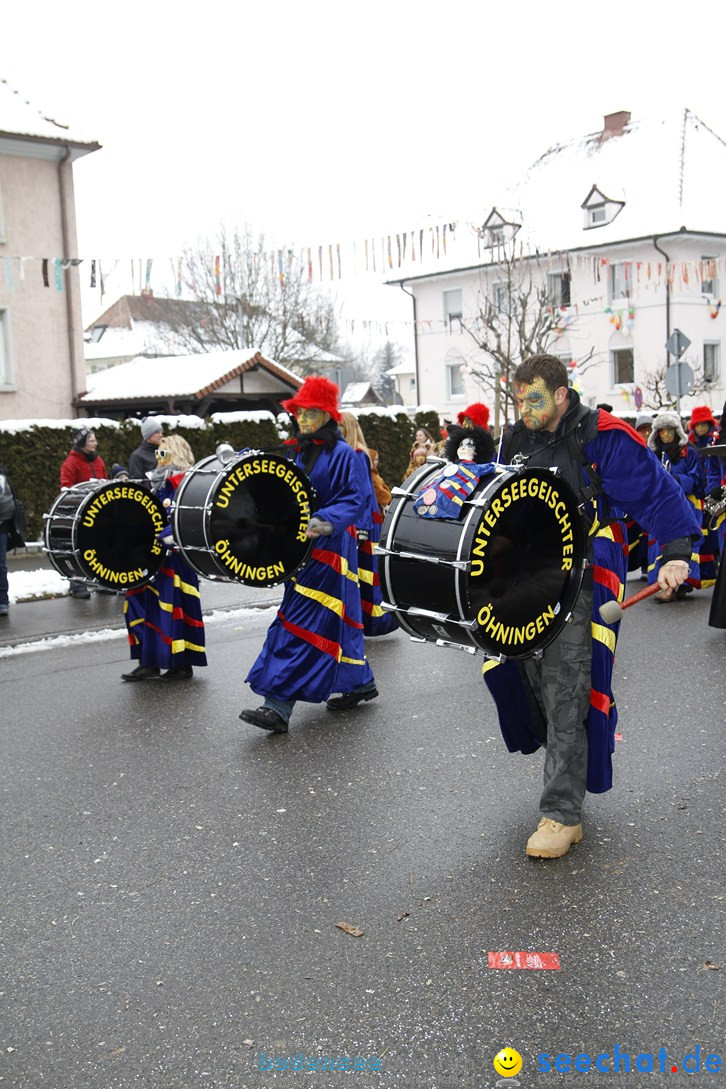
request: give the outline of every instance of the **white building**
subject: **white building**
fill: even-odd
[[[726,206],[722,195],[726,166],[726,143],[688,110],[669,120],[634,122],[626,111],[606,116],[603,131],[548,149],[516,184],[490,204],[477,233],[475,260],[437,271],[403,276],[395,281],[413,294],[416,337],[415,382],[418,402],[433,403],[445,418],[452,418],[463,405],[481,399],[497,410],[502,388],[501,370],[471,335],[481,331],[481,314],[488,311],[490,326],[512,340],[510,355],[515,364],[530,351],[520,346],[517,325],[523,308],[531,318],[538,313],[551,327],[545,347],[570,365],[574,384],[587,404],[610,403],[619,416],[635,416],[641,401],[654,403],[647,389],[657,371],[675,360],[664,347],[673,330],[680,329],[692,343],[681,357],[701,380],[701,390],[680,402],[684,414],[696,403],[706,403],[719,414],[726,395],[722,341],[726,344],[726,307],[721,308],[721,293],[726,287]],[[530,281],[532,293],[524,308],[519,300]]]

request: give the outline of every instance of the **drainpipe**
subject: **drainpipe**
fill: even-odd
[[[420,404],[419,365],[418,337],[417,324],[417,319],[416,300],[413,293],[405,289],[403,283],[400,284],[402,290],[411,297],[413,305],[414,341],[415,375],[417,404]]]
[[[68,275],[65,286],[68,345],[70,368],[71,402],[75,410],[79,392],[76,375],[76,356],[75,325],[71,287],[71,279]],[[64,155],[58,165],[58,172],[61,212],[62,244],[63,258],[64,262],[70,259],[70,235],[68,222],[67,199],[67,187],[64,167],[71,161],[72,151],[71,146],[67,146]]]
[[[653,242],[654,248],[666,259],[666,284],[665,286],[666,294],[665,298],[666,302],[666,342],[670,338],[671,330],[670,303],[670,287],[668,275],[668,269],[669,257],[658,244],[658,238],[661,236],[653,236]],[[670,352],[667,351],[667,366],[671,366],[670,359]]]

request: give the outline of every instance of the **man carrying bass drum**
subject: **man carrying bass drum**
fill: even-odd
[[[556,467],[575,493],[585,501],[585,517],[589,524],[588,564],[571,620],[540,656],[517,661],[487,661],[483,676],[496,702],[502,731],[510,751],[534,752],[542,743],[546,746],[539,826],[527,842],[527,855],[550,859],[562,856],[583,838],[582,809],[586,791],[600,793],[612,788],[612,756],[617,713],[611,690],[612,669],[618,625],[604,625],[598,610],[607,600],[622,599],[627,569],[627,546],[622,519],[626,512],[663,544],[663,561],[657,578],[662,591],[672,593],[687,579],[692,546],[700,537],[699,520],[679,487],[632,428],[603,409],[588,410],[568,383],[568,372],[560,359],[543,353],[526,359],[514,373],[514,392],[521,418],[503,437],[499,461],[504,464],[525,460],[527,467]]]
[[[274,733],[286,733],[295,701],[326,702],[328,710],[342,712],[378,696],[375,680],[365,655],[360,591],[358,581],[356,523],[364,514],[370,485],[368,470],[337,429],[341,416],[338,404],[338,386],[322,376],[309,376],[293,398],[282,405],[294,417],[299,434],[288,442],[296,464],[308,474],[317,495],[318,508],[307,527],[307,536],[317,541],[309,560],[293,579],[287,580],[279,611],[268,631],[263,648],[245,680],[255,693],[265,698],[261,708],[241,710],[241,720]],[[330,698],[335,691],[343,694]]]

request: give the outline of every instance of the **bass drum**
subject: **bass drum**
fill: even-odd
[[[171,515],[173,536],[181,553],[193,569],[207,579],[237,582],[258,587],[273,586],[291,577],[308,559],[315,542],[304,534],[317,505],[315,493],[308,476],[291,461],[279,455],[250,450],[243,452],[224,465],[215,454],[202,460],[185,474],[175,494]]]
[[[562,478],[545,469],[497,466],[492,474],[482,477],[469,498],[463,502],[459,518],[429,518],[416,514],[414,500],[440,479],[446,463],[427,464],[394,492],[377,551],[384,607],[394,610],[401,626],[414,638],[501,658],[526,658],[544,648],[557,636],[570,614],[581,585],[584,569],[586,538],[576,496]]]
[[[161,503],[147,488],[132,482],[88,481],[63,490],[44,517],[44,549],[57,572],[66,578],[90,580],[106,588],[117,590],[135,589],[146,584],[160,569],[165,551],[157,536],[167,525],[166,513]]]

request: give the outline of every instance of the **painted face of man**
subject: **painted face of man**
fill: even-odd
[[[474,425],[470,417],[464,416],[461,423],[461,426],[468,429],[473,429]]]
[[[297,423],[302,434],[309,434],[318,430],[331,418],[330,414],[319,409],[315,408],[300,408],[297,414]]]
[[[553,393],[548,388],[543,379],[538,377],[531,383],[515,383],[514,390],[515,399],[518,405],[522,421],[528,430],[553,430],[559,417],[558,414],[561,406],[566,398],[566,390],[562,387]]]
[[[466,461],[473,462],[475,459],[475,449],[473,440],[466,438],[461,441],[461,442],[457,450],[457,455],[460,461]]]
[[[675,429],[671,427],[664,427],[659,429],[659,438],[664,445],[668,445],[674,441],[675,437]]]
[[[706,435],[709,430],[709,424],[706,422],[702,422],[696,424],[694,429],[697,435],[702,436]]]

